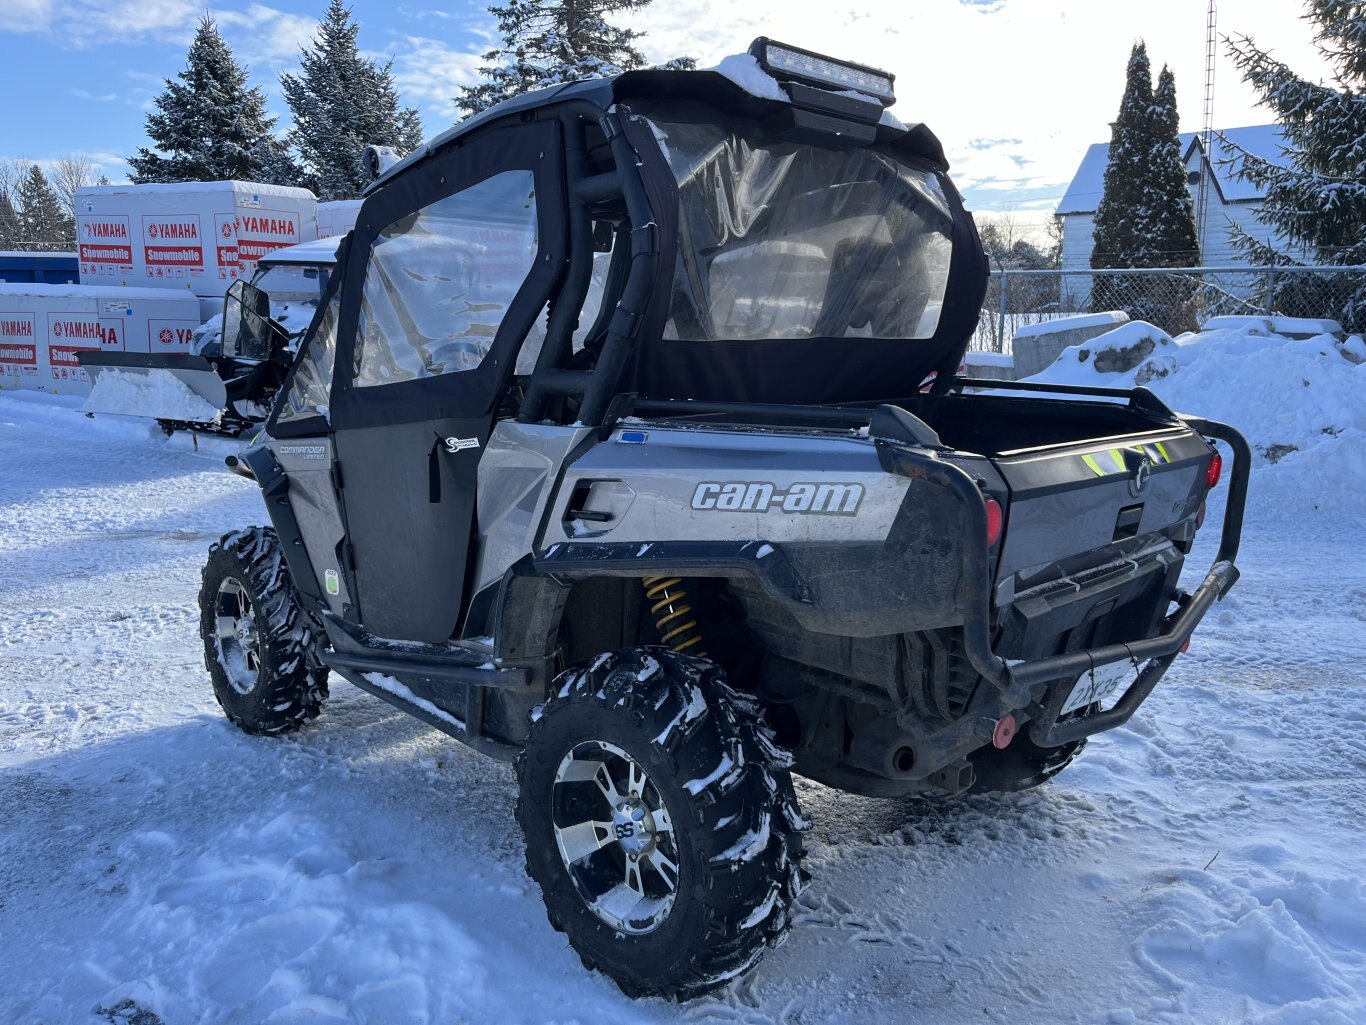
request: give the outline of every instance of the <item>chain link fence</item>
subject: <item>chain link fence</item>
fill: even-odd
[[[1354,334],[1366,330],[1366,266],[1313,266],[1254,268],[1242,266],[1100,271],[1082,270],[992,270],[979,323],[970,346],[970,351],[1011,353],[1014,332],[1025,326],[1087,313],[1124,310],[1131,319],[1149,321],[1173,335],[1201,329],[1212,317],[1228,315],[1259,315],[1334,319]]]

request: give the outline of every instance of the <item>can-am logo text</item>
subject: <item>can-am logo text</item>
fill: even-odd
[[[864,493],[863,485],[856,483],[793,483],[782,489],[771,482],[703,482],[696,485],[691,504],[692,509],[707,511],[767,512],[775,509],[786,513],[852,515],[856,513]]]

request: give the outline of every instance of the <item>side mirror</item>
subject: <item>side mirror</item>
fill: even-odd
[[[266,360],[272,355],[275,331],[270,320],[269,297],[265,292],[245,281],[239,280],[228,289],[225,297],[222,332],[222,355],[231,357]]]

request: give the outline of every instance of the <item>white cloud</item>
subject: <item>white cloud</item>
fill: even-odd
[[[55,0],[6,0],[0,7],[0,30],[21,33],[45,32],[51,24],[56,6]]]
[[[195,24],[205,11],[203,4],[192,0],[69,0],[55,8],[50,31],[64,45],[78,50],[120,41],[141,40],[185,44],[192,38]]]
[[[245,11],[214,11],[213,15],[238,60],[253,69],[260,67],[276,68],[296,64],[300,49],[311,45],[317,32],[318,18],[292,14],[258,3],[250,3]]]
[[[429,116],[425,118],[429,134],[435,134],[459,118],[453,100],[461,86],[471,85],[478,80],[477,69],[483,62],[482,54],[487,51],[486,45],[479,45],[477,50],[455,50],[442,41],[424,37],[402,36],[392,55],[394,80],[404,103],[418,106]]]
[[[293,14],[259,3],[220,9],[201,0],[9,0],[0,0],[0,31],[43,33],[65,49],[88,49],[121,42],[189,44],[200,19],[206,15],[214,18],[240,61],[271,66],[295,59],[299,46],[310,41],[316,29],[316,18]]]

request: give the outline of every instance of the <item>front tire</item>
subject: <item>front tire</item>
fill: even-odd
[[[212,679],[215,696],[230,721],[249,734],[281,734],[294,731],[319,714],[328,692],[327,671],[315,658],[313,632],[295,599],[288,571],[275,533],[271,528],[254,527],[226,535],[211,547],[203,573],[199,598],[206,667]]]
[[[805,829],[787,769],[791,758],[774,746],[754,700],[729,687],[715,664],[657,647],[598,656],[589,667],[570,670],[555,680],[553,695],[535,714],[518,766],[520,793],[517,812],[526,840],[528,873],[540,885],[551,924],[565,933],[587,967],[605,972],[629,995],[692,998],[744,973],[785,936],[795,900],[803,885],[800,832]]]

